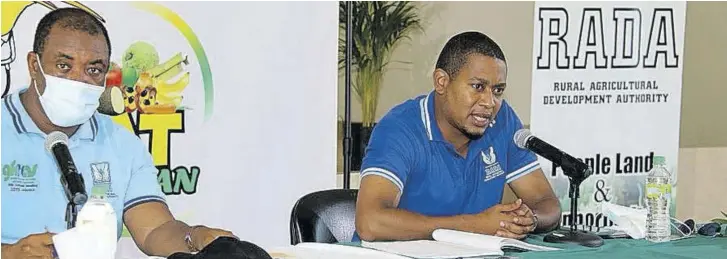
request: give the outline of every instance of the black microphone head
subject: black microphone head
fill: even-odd
[[[532,137],[533,137],[532,133],[527,129],[519,129],[514,135],[513,140],[517,146],[523,149],[527,149],[526,145],[528,140]]]
[[[52,153],[52,148],[57,144],[62,143],[60,144],[68,145],[68,137],[65,133],[58,131],[53,131],[46,136],[45,145],[46,150],[50,153]]]

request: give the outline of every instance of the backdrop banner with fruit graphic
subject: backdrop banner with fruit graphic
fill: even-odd
[[[68,7],[84,9],[103,21],[109,31],[112,47],[111,64],[100,111],[112,115],[115,122],[133,132],[147,145],[158,171],[158,181],[175,216],[192,225],[202,224],[231,230],[240,238],[265,246],[289,245],[289,216],[294,203],[303,195],[317,190],[335,188],[336,148],[338,3],[334,2],[227,2],[223,3],[179,2],[10,2],[2,1],[2,66],[7,73],[2,73],[3,96],[27,87],[29,82],[26,56],[32,49],[35,28],[41,17],[52,9]],[[117,258],[144,258],[124,231]],[[38,173],[55,174],[59,172],[49,169]],[[81,170],[91,170],[88,165],[76,165]],[[62,217],[65,211],[50,212]]]
[[[671,171],[671,216],[676,217],[677,176],[679,145],[682,73],[686,2],[633,2],[628,4],[615,2],[536,2],[534,14],[533,49],[532,60],[533,68],[530,124],[533,134],[577,158],[581,159],[593,169],[593,174],[581,183],[576,215],[570,214],[569,179],[560,167],[541,157],[539,161],[561,202],[563,212],[562,225],[570,225],[570,218],[575,216],[575,224],[581,229],[596,231],[601,227],[613,225],[613,221],[600,213],[602,204],[607,202],[629,207],[645,208],[647,193],[654,188],[646,188],[646,177],[651,169],[655,156],[665,156],[667,168]]]

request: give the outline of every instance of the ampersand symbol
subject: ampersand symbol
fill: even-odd
[[[602,178],[596,182],[596,191],[594,194],[594,200],[597,202],[602,202],[604,201],[609,202],[611,198],[608,198],[608,194],[610,190],[610,188],[604,188],[605,186],[605,182]]]

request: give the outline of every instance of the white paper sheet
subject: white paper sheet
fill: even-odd
[[[112,246],[116,244],[104,244],[104,240],[93,230],[93,227],[86,225],[88,226],[80,226],[57,234],[53,236],[53,244],[59,259],[113,259],[115,250]]]
[[[491,255],[503,255],[504,253],[498,249],[472,247],[468,246],[451,243],[426,240],[418,240],[416,241],[377,242],[362,242],[362,246],[391,253],[415,258],[428,259],[468,258],[481,257]]]

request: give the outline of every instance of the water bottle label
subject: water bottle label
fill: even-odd
[[[646,196],[651,199],[654,198],[659,198],[671,192],[671,185],[669,184],[647,183],[646,188]]]
[[[93,198],[100,199],[104,200],[108,191],[109,187],[108,184],[96,184],[92,187],[91,196]]]

